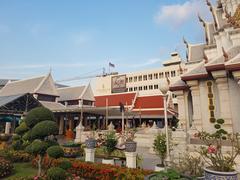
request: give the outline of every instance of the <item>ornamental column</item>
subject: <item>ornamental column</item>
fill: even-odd
[[[177,90],[179,91],[174,91],[174,95],[176,95],[178,106],[178,113],[179,125],[182,129],[186,130],[187,128],[187,116],[186,112],[187,106],[185,102],[184,91],[182,90]]]
[[[64,116],[62,115],[60,115],[59,128],[59,135],[63,135],[64,129]]]
[[[223,126],[229,133],[233,132],[232,121],[231,106],[230,102],[229,89],[228,81],[225,69],[220,71],[216,71],[212,72],[212,76],[213,76],[217,85],[219,100],[220,111],[220,115],[219,118],[223,118],[225,121],[224,125]]]
[[[192,97],[193,111],[193,118],[192,118],[194,122],[194,124],[197,130],[200,131],[202,130],[202,121],[201,108],[200,91],[199,84],[198,80],[194,80],[190,81],[187,81],[187,84],[190,88]]]

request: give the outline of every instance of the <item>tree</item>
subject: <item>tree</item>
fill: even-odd
[[[58,127],[56,122],[55,122],[53,113],[48,109],[43,107],[38,107],[33,109],[27,114],[27,115],[20,126],[16,129],[17,133],[22,136],[22,141],[27,141],[29,145],[25,148],[26,151],[38,157],[38,176],[42,175],[41,174],[42,168],[42,160],[45,155],[48,148],[57,144],[55,141],[53,144],[53,142],[49,140],[49,137],[58,133]]]

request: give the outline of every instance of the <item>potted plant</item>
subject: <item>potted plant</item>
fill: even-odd
[[[133,141],[134,137],[134,134],[137,132],[133,130],[132,131],[128,131],[127,134],[127,138],[125,144],[125,151],[128,152],[136,152],[137,146],[137,142]]]
[[[62,148],[64,152],[64,156],[67,157],[73,157],[71,158],[79,156],[82,152],[81,148],[81,144],[79,143],[75,143],[72,141],[69,142],[62,145]]]
[[[166,157],[167,150],[166,139],[166,135],[161,133],[162,134],[158,134],[154,140],[153,147],[154,150],[159,157],[160,159],[160,164],[157,164],[155,167],[155,171],[160,171],[164,170],[165,165],[164,162],[164,161]]]
[[[215,133],[200,132],[199,135],[200,138],[205,144],[206,145],[201,147],[200,153],[208,165],[208,167],[204,169],[205,178],[206,180],[211,179],[232,179],[237,180],[237,173],[234,169],[235,161],[236,157],[240,154],[240,147],[239,134],[230,134],[222,128],[223,123],[224,125],[224,121],[223,119],[219,119],[215,120],[211,122],[214,123]],[[227,152],[224,152],[223,148],[224,144],[230,144],[231,151]]]
[[[116,148],[117,142],[116,135],[115,137],[115,132],[107,132],[109,133],[105,134],[105,139],[104,144],[103,142],[105,156],[106,156],[102,161],[103,164],[110,164],[114,165],[114,160],[115,159],[111,158],[111,155]]]

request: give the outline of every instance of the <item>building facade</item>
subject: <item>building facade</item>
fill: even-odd
[[[185,41],[189,60],[192,58],[198,59],[198,63],[195,63],[192,68],[183,74],[181,76],[176,82],[172,83],[170,89],[176,96],[178,103],[178,109],[179,119],[181,123],[187,131],[193,126],[197,128],[197,130],[213,131],[213,125],[210,123],[215,121],[215,119],[222,118],[225,120],[224,128],[230,132],[240,132],[239,109],[240,111],[240,89],[239,85],[240,75],[240,25],[234,20],[234,16],[239,15],[240,9],[240,0],[231,0],[227,1],[219,0],[216,7],[212,6],[211,3],[207,3],[211,11],[213,18],[213,22],[205,22],[200,16],[199,19],[205,33],[205,43],[192,45]],[[197,51],[192,51],[193,47],[197,48]]]

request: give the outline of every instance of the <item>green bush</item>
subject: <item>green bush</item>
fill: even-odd
[[[22,150],[23,147],[22,144],[23,143],[22,140],[15,140],[17,141],[13,141],[11,147],[15,150]]]
[[[26,123],[25,122],[24,120],[22,123],[21,121],[21,124],[15,129],[15,133],[19,135],[23,135],[24,133],[28,131],[28,128]]]
[[[11,162],[2,157],[0,157],[0,178],[2,178],[6,176],[10,175],[13,169],[13,166]]]
[[[166,139],[166,135],[164,134],[158,134],[154,140],[153,147],[154,151],[156,152],[160,159],[161,160],[160,165],[163,166],[164,166],[164,160],[166,156],[167,150]]]
[[[30,131],[25,132],[23,136],[22,137],[23,140],[27,141],[31,141],[32,137],[31,139],[31,134],[32,130],[28,130]]]
[[[58,145],[59,146],[52,146],[47,149],[47,154],[51,157],[56,159],[64,156],[64,152],[62,148]]]
[[[57,167],[51,167],[47,172],[47,179],[50,180],[65,180],[67,176],[66,175],[66,171],[64,169]]]
[[[0,157],[4,157],[5,159],[15,163],[16,162],[30,162],[33,158],[33,156],[32,156],[28,153],[24,151],[20,150],[20,152],[18,149],[18,151],[7,149],[5,150],[1,150],[0,153]]]
[[[44,155],[48,147],[47,143],[43,141],[39,140],[34,140],[31,144],[26,147],[26,151],[29,153],[36,155],[38,154],[43,155]]]
[[[59,167],[65,170],[67,170],[71,168],[72,166],[71,162],[67,160],[62,160],[64,161],[60,162]]]
[[[21,138],[21,136],[17,134],[14,134],[12,138],[13,141],[20,140]]]
[[[35,108],[30,111],[27,115],[25,119],[26,125],[31,128],[35,126],[38,123],[42,121],[48,120],[50,121],[54,121],[54,116],[52,112],[48,109],[43,107],[37,107],[39,108]]]
[[[109,157],[116,148],[115,146],[117,145],[117,140],[115,134],[115,132],[110,132],[106,134],[105,137],[104,150],[106,154],[107,158]]]
[[[50,121],[46,120],[48,121],[44,121],[40,122],[37,124],[32,128],[31,137],[33,139],[43,139],[47,136],[51,135],[55,135],[58,134],[58,127],[56,122]]]
[[[55,146],[59,145],[57,141],[53,140],[47,140],[45,141],[48,145],[48,147]]]

